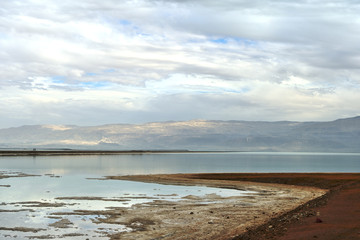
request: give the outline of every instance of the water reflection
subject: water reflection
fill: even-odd
[[[224,172],[360,172],[360,154],[326,153],[232,153],[206,154],[190,154],[150,154],[128,155],[118,155],[70,156],[4,157],[0,158],[0,167],[4,170],[16,170],[41,174],[50,173],[58,175],[92,175],[96,176],[113,175],[145,174],[166,173]]]
[[[7,237],[19,239],[41,239],[45,236],[66,239],[84,239],[84,236],[91,236],[91,239],[109,239],[106,234],[132,230],[120,224],[107,224],[99,221],[115,208],[127,208],[137,204],[142,204],[156,200],[169,201],[178,201],[189,195],[200,196],[211,194],[216,194],[220,196],[238,196],[244,193],[236,190],[189,186],[175,186],[127,181],[86,179],[89,175],[83,172],[75,175],[70,171],[64,171],[64,175],[45,174],[38,176],[15,177],[18,173],[2,171],[2,175],[12,177],[0,179],[0,185],[10,185],[10,187],[0,187],[1,198],[0,209],[0,239]],[[31,172],[49,172],[48,168],[33,170]],[[68,223],[63,226],[63,222]]]

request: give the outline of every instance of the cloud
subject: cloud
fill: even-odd
[[[249,1],[208,1],[145,0],[120,2],[112,0],[49,1],[22,0],[0,2],[0,89],[2,118],[4,122],[0,126],[9,126],[13,124],[56,123],[93,124],[111,122],[138,122],[200,118],[213,119],[280,120],[322,120],[357,115],[357,94],[360,84],[359,10],[360,6],[356,1]],[[344,109],[340,104],[348,104]]]

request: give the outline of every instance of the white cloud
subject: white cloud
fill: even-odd
[[[25,0],[21,1],[4,1],[0,3],[0,86],[2,126],[7,126],[34,123],[54,123],[93,124],[111,122],[138,122],[200,118],[215,119],[277,120],[325,120],[358,114],[357,95],[360,84],[359,60],[360,56],[360,30],[359,4],[352,1],[240,1],[229,0],[217,2],[205,0],[197,1],[117,1],[111,0],[49,1]]]

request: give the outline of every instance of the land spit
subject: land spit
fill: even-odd
[[[8,150],[0,149],[0,156],[63,156],[68,155],[72,156],[91,155],[131,155],[152,154],[175,153],[214,153],[229,152],[227,151],[200,151],[178,150],[79,150],[65,149],[61,150],[57,149],[52,150],[46,149],[48,150]]]
[[[327,193],[327,191],[318,188],[302,186],[294,186],[278,184],[258,183],[241,181],[204,179],[197,178],[190,174],[174,174],[166,175],[155,175],[113,176],[105,179],[114,179],[177,185],[192,185],[236,189],[240,191],[252,191],[248,194],[236,196],[222,197],[212,194],[201,197],[189,196],[182,200],[174,202],[157,200],[150,203],[135,205],[127,209],[113,209],[112,214],[98,221],[114,224],[122,224],[132,229],[132,231],[109,234],[110,239],[181,239],[212,239],[223,240],[232,239],[250,230],[286,213],[302,205]]]

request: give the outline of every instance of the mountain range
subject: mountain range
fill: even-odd
[[[116,124],[96,126],[49,125],[30,125],[12,128],[0,129],[0,148],[60,148],[104,150],[192,150],[237,151],[284,151],[307,152],[360,152],[360,116],[326,122],[304,122],[282,121],[275,122],[255,121],[214,121],[202,120],[159,122],[140,124]]]

